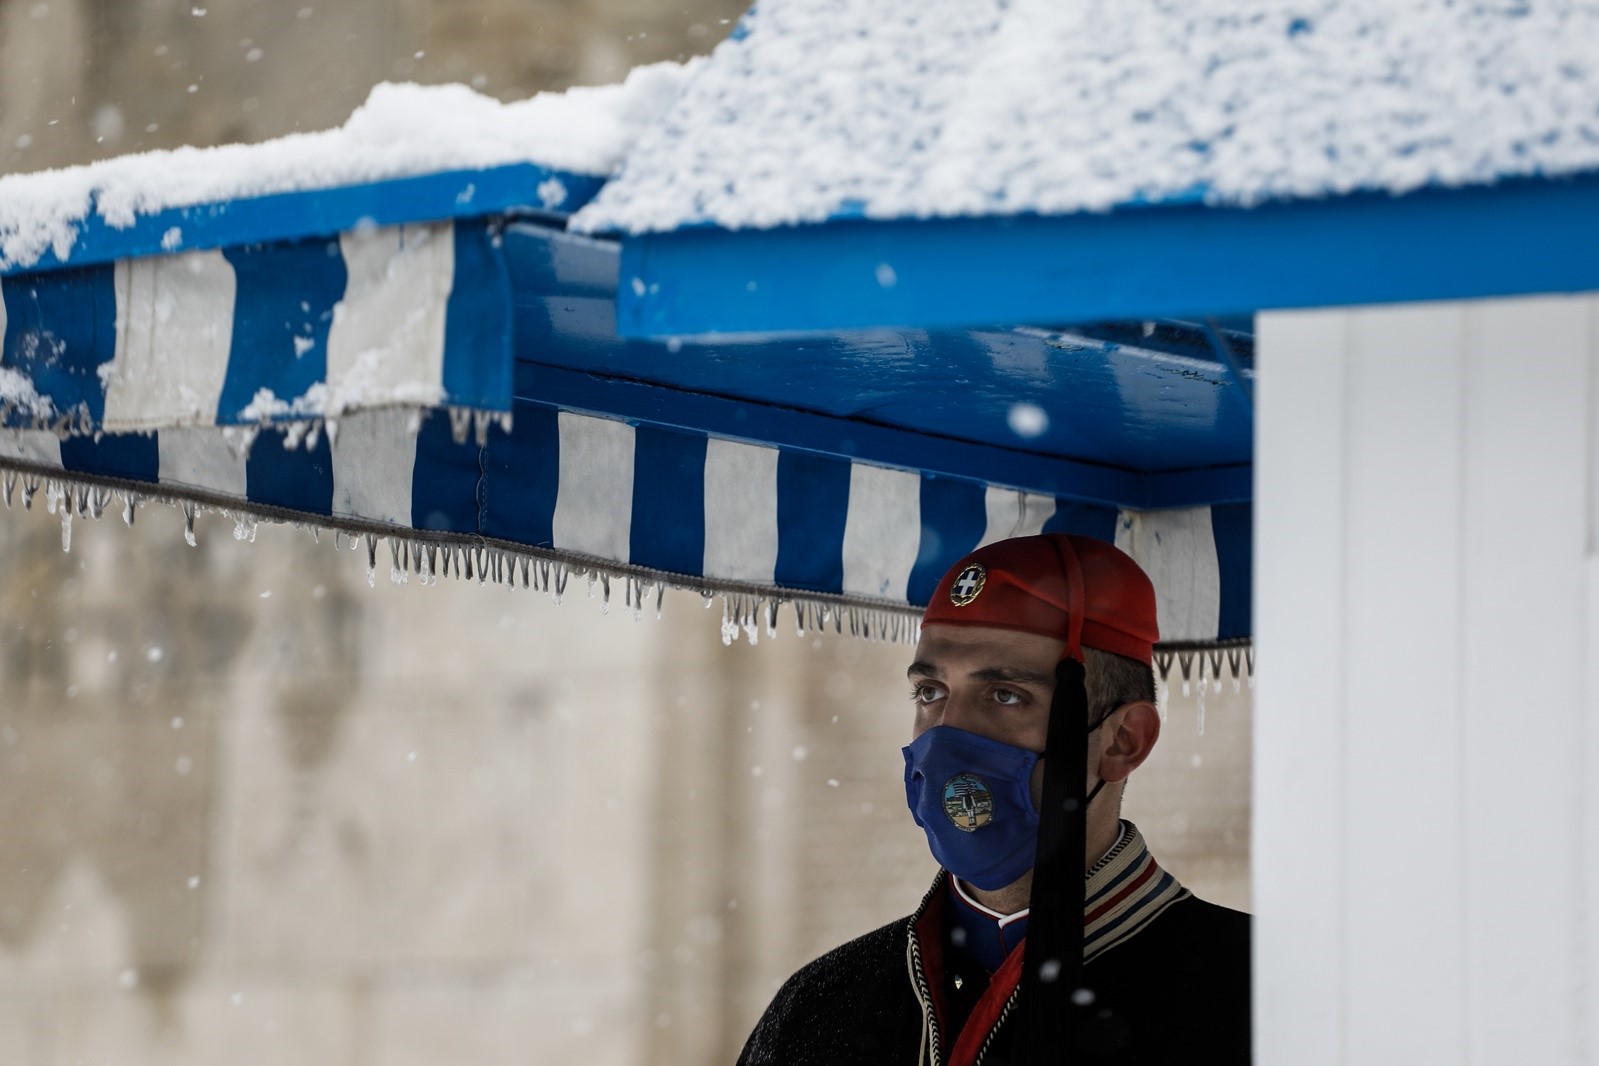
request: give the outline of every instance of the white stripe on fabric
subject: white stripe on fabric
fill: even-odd
[[[1156,592],[1159,633],[1162,641],[1214,640],[1218,634],[1220,603],[1220,576],[1210,507],[1143,512],[1123,511],[1118,520],[1115,544],[1134,558],[1151,578]]]
[[[161,483],[205,489],[240,498],[247,494],[246,461],[216,429],[179,428],[161,431],[157,436],[159,461],[158,478]]]
[[[54,433],[46,430],[0,430],[0,457],[7,458],[53,468],[63,467],[59,440]]]
[[[219,249],[115,262],[113,284],[117,307],[114,359],[99,370],[105,386],[104,429],[113,433],[177,427],[215,425],[218,401],[228,372],[237,284],[233,268]]]
[[[363,407],[397,404],[432,407],[444,399],[443,372],[446,307],[454,282],[454,247],[452,224],[408,225],[343,233],[339,239],[348,274],[344,297],[335,307],[327,349],[328,416]]]
[[[552,522],[552,540],[555,548],[583,553],[622,563],[629,562],[634,472],[635,432],[628,423],[561,411],[558,417],[559,453],[559,477],[557,497]]]
[[[3,278],[0,278],[0,353],[3,353],[3,344],[8,320],[4,296],[5,282]]]
[[[712,578],[769,585],[773,582],[778,552],[777,489],[778,449],[711,438],[707,445],[704,475],[705,539],[702,575]]]
[[[1051,496],[1025,493],[1018,490],[989,486],[985,496],[987,526],[979,547],[1009,538],[1036,535],[1042,532],[1043,526],[1056,512],[1056,500]]]
[[[412,486],[419,415],[409,409],[385,409],[351,413],[339,421],[332,447],[333,485],[332,511],[336,515],[362,518],[403,527],[412,526]]]
[[[852,464],[842,552],[843,593],[899,602],[906,600],[908,579],[917,559],[920,542],[920,473],[856,463]]]

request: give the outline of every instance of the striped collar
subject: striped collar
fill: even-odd
[[[1130,939],[1172,904],[1192,895],[1155,861],[1137,827],[1130,822],[1122,821],[1123,833],[1117,844],[1088,871],[1086,890],[1084,956],[1087,961]]]

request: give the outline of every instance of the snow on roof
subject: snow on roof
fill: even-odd
[[[379,84],[342,127],[322,132],[293,135],[257,144],[147,152],[65,169],[0,177],[0,268],[31,265],[52,246],[60,259],[67,259],[81,223],[93,212],[114,228],[129,228],[138,216],[164,210],[272,194],[353,185],[442,171],[479,169],[532,162],[551,170],[605,176],[613,172],[642,130],[658,122],[696,64],[662,63],[634,69],[622,84],[539,94],[521,102],[503,103],[460,85]]]
[[[577,231],[650,232],[709,222],[725,228],[764,227],[852,215],[880,218],[1100,211],[1123,205],[1180,200],[1249,205],[1269,199],[1485,183],[1516,176],[1554,176],[1599,167],[1599,4],[1589,0],[951,0],[764,0],[739,34],[721,45],[660,124],[642,137],[618,176],[572,222]]]

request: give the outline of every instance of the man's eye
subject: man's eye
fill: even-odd
[[[1012,690],[999,689],[995,691],[994,696],[996,702],[1006,706],[1013,706],[1022,703],[1025,699],[1023,695]]]
[[[940,698],[942,694],[938,689],[927,685],[913,685],[911,693],[911,700],[917,703],[928,703],[933,702]]]

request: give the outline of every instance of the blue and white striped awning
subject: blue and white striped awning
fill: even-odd
[[[102,264],[0,278],[0,333],[3,337],[0,425],[47,430],[64,437],[177,430],[229,430],[242,453],[252,431],[262,426],[294,422],[303,435],[359,412],[398,408],[417,411],[445,408],[457,412],[456,422],[509,416],[512,388],[512,350],[506,267],[489,226],[481,220],[368,227],[325,237],[128,258]]]
[[[625,604],[636,611],[670,585],[725,596],[727,636],[742,628],[752,637],[790,604],[802,629],[828,625],[860,635],[904,639],[941,574],[971,548],[1005,537],[1057,531],[1091,535],[1116,543],[1140,561],[1157,584],[1163,642],[1169,646],[1225,644],[1248,636],[1250,508],[1248,503],[1138,512],[973,481],[518,401],[510,434],[492,432],[482,446],[462,446],[436,419],[415,427],[406,412],[362,412],[344,418],[337,435],[284,448],[285,430],[266,428],[246,458],[217,437],[187,429],[62,440],[45,430],[0,435],[8,503],[19,482],[28,502],[42,486],[69,525],[73,515],[130,508],[144,497],[178,500],[190,516],[210,506],[240,521],[296,520],[347,533],[366,544],[372,567],[379,566],[378,539],[387,537],[390,578],[460,576],[562,593],[570,573],[621,586]]]
[[[7,501],[42,502],[61,517],[65,545],[75,519],[162,501],[184,509],[192,539],[201,514],[221,511],[242,537],[259,521],[298,522],[365,550],[374,580],[384,564],[395,582],[453,576],[544,590],[559,599],[573,576],[638,612],[670,586],[724,599],[724,637],[755,636],[787,613],[802,627],[907,639],[939,575],[968,550],[999,538],[1049,530],[1089,534],[1123,545],[1155,578],[1165,652],[1236,658],[1249,635],[1250,539],[1247,327],[1146,323],[1071,329],[902,330],[631,341],[617,334],[619,244],[570,235],[537,197],[548,175],[527,167],[487,174],[449,174],[275,197],[270,211],[251,201],[190,210],[209,221],[163,249],[155,223],[86,232],[71,256],[0,270],[0,476]]]

